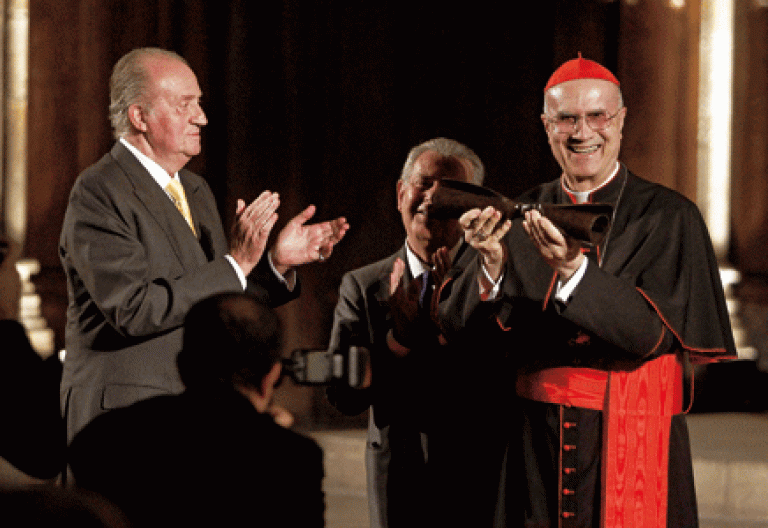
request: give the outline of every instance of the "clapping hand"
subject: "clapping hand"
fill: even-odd
[[[244,274],[248,275],[260,260],[266,247],[270,233],[277,219],[276,211],[280,203],[278,194],[267,191],[263,191],[248,207],[243,200],[237,199],[236,217],[231,230],[230,245],[230,254],[240,267]]]
[[[283,274],[290,268],[312,262],[321,262],[330,257],[334,247],[343,237],[349,228],[347,221],[342,217],[329,221],[309,225],[305,224],[315,213],[316,209],[314,205],[311,205],[288,222],[278,235],[275,245],[271,251],[272,262],[278,272]]]
[[[392,271],[389,278],[390,288],[389,306],[392,317],[392,336],[398,344],[408,349],[412,344],[418,332],[419,306],[419,295],[422,285],[422,279],[418,277],[412,280],[403,288],[402,279],[405,272],[405,262],[399,258],[394,262]],[[404,355],[403,351],[398,355]]]
[[[413,279],[403,288],[402,279],[405,272],[405,262],[399,258],[395,260],[389,280],[390,290],[389,304],[392,317],[394,339],[401,345],[408,348],[417,340],[419,335],[425,334],[433,328],[430,318],[424,315],[436,313],[437,295],[432,295],[428,311],[420,310],[419,301],[425,278],[423,275]],[[448,248],[440,247],[432,257],[432,266],[431,271],[433,283],[438,288],[446,276],[451,264]]]

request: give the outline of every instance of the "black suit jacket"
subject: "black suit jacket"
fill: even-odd
[[[321,449],[314,441],[275,424],[269,415],[258,413],[244,397],[230,389],[221,388],[216,390],[188,391],[181,395],[156,397],[99,416],[76,436],[68,451],[70,464],[78,486],[100,494],[120,508],[135,527],[210,526],[320,527],[324,525],[323,465]]]
[[[165,193],[129,150],[118,141],[109,153],[79,176],[71,192],[60,239],[60,258],[66,274],[69,300],[66,329],[66,357],[61,388],[62,408],[67,422],[68,439],[99,413],[155,395],[180,392],[184,389],[176,370],[175,358],[181,347],[183,319],[192,305],[210,295],[228,291],[243,291],[232,265],[224,257],[228,250],[228,244],[211,190],[202,178],[186,170],[179,172],[199,238],[195,235]],[[291,292],[272,274],[265,256],[248,278],[248,291],[273,305],[280,304],[298,295],[298,288]]]

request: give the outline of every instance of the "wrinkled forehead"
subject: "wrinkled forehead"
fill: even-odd
[[[620,92],[618,86],[608,81],[599,79],[578,79],[564,82],[553,87],[545,94],[545,102],[550,111],[556,113],[574,113],[604,111],[612,113],[620,108]]]

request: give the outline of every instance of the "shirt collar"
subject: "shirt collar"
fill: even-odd
[[[406,253],[408,265],[414,279],[432,267],[428,264],[423,262],[413,251],[406,240]],[[460,239],[454,247],[449,252],[450,260],[452,263],[462,243],[462,239]]]
[[[162,189],[165,189],[172,177],[156,162],[144,154],[122,137],[118,140],[133,154],[149,173]],[[174,173],[173,177],[178,179],[178,173]]]
[[[574,191],[568,188],[565,183],[565,178],[563,178],[562,183],[564,189],[573,199],[574,203],[585,203],[590,201],[590,197],[592,194],[605,187],[614,179],[620,168],[620,164],[617,160],[615,168],[610,177],[605,180],[601,185],[588,191]]]

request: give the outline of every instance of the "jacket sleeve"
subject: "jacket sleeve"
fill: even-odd
[[[351,272],[343,275],[339,293],[339,299],[335,308],[333,325],[328,349],[333,353],[345,353],[345,349],[352,344],[366,347],[372,351],[374,347],[371,326],[362,287]],[[372,402],[371,388],[361,389],[351,388],[342,382],[329,385],[327,392],[329,402],[341,412],[349,416],[357,415],[368,409]]]

